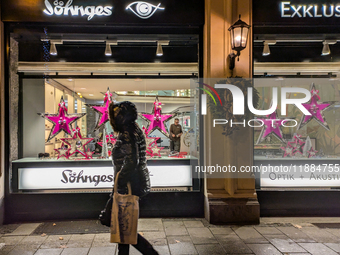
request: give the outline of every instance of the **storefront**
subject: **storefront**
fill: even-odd
[[[337,202],[340,198],[339,157],[339,111],[340,101],[339,92],[340,86],[339,77],[340,49],[339,42],[340,36],[339,29],[340,21],[339,4],[335,1],[310,1],[306,0],[286,1],[272,1],[266,2],[253,0],[253,55],[254,67],[255,87],[260,95],[260,106],[264,109],[270,109],[273,87],[298,87],[307,89],[312,93],[312,100],[305,105],[314,113],[308,118],[295,107],[288,107],[286,118],[293,119],[298,124],[294,127],[281,127],[276,131],[269,131],[262,128],[254,128],[254,162],[256,166],[277,168],[277,172],[268,170],[267,175],[258,175],[256,179],[256,187],[262,216],[339,216],[339,206]],[[269,119],[283,119],[278,106],[275,116],[270,115]],[[301,98],[299,94],[290,93],[289,98]]]
[[[63,1],[41,0],[27,2],[18,0],[1,2],[2,19],[4,23],[6,44],[5,75],[5,165],[5,222],[63,219],[95,218],[103,207],[112,188],[113,172],[109,149],[114,145],[116,138],[107,118],[107,107],[110,102],[130,101],[135,103],[139,113],[138,124],[146,129],[148,166],[151,173],[152,193],[141,200],[141,217],[179,216],[184,217],[203,217],[203,183],[193,171],[195,165],[202,164],[200,160],[203,150],[201,135],[203,131],[199,111],[199,89],[193,89],[193,79],[203,76],[202,51],[204,12],[204,1],[165,1],[160,2],[106,1]],[[183,131],[179,154],[170,149],[169,129],[175,118],[179,119]]]

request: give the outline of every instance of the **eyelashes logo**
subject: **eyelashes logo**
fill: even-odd
[[[134,14],[140,18],[144,19],[148,19],[149,18],[158,10],[162,10],[166,9],[164,7],[160,7],[161,3],[160,3],[156,6],[146,2],[139,1],[129,4],[126,8],[126,10],[131,10]]]

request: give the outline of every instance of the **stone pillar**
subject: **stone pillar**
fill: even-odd
[[[252,46],[251,29],[249,35],[247,48],[242,51],[238,62],[236,59],[235,69],[230,72],[227,58],[229,53],[231,53],[230,38],[228,28],[238,19],[238,15],[241,14],[241,19],[252,26],[252,11],[251,0],[205,0],[205,11],[206,19],[204,31],[204,78],[222,78],[240,76],[244,78],[250,78],[252,75]],[[255,179],[248,173],[242,176],[239,174],[229,174],[221,178],[216,178],[212,175],[205,179],[205,215],[209,222],[214,224],[233,223],[231,224],[244,223],[254,224],[259,222],[260,212],[255,189]],[[209,112],[204,118],[205,135],[204,139],[205,149],[205,165],[236,166],[238,170],[240,166],[249,165],[253,165],[253,131],[249,128],[243,128],[229,136],[222,135],[222,127],[212,127],[212,118]]]

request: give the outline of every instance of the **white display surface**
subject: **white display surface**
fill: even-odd
[[[36,190],[59,189],[81,189],[112,188],[113,184],[113,167],[65,167],[43,168],[18,168],[18,190]],[[190,165],[166,166],[148,166],[150,174],[151,187],[185,187],[192,186],[192,174]]]

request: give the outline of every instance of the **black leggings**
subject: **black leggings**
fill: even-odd
[[[137,244],[135,245],[133,245],[138,251],[145,255],[159,255],[158,253],[146,239],[139,234],[138,235],[137,240]],[[118,244],[118,255],[129,255],[129,244]]]

